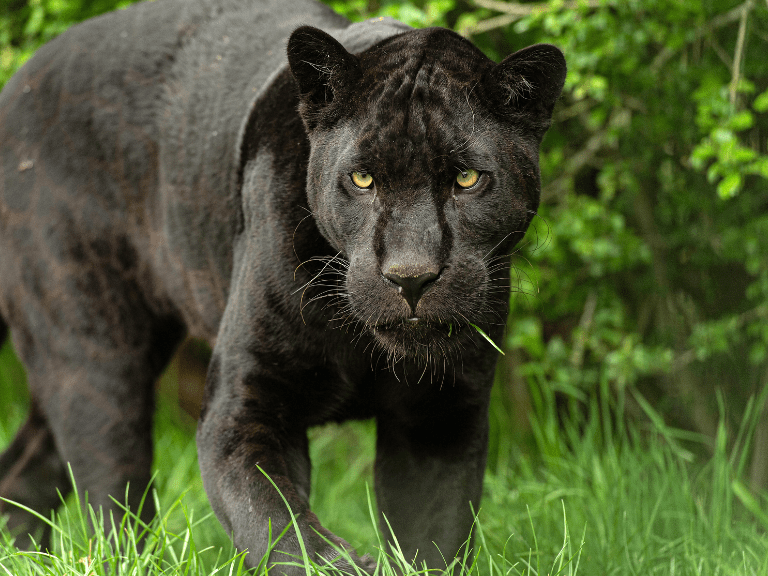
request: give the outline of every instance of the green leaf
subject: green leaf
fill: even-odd
[[[728,120],[727,126],[734,131],[742,131],[752,127],[753,123],[753,117],[750,111],[746,110],[742,110],[730,118]]]
[[[710,183],[714,183],[721,174],[721,165],[718,163],[713,163],[709,168],[706,175],[707,179]]]
[[[753,103],[753,107],[755,111],[760,112],[764,112],[768,111],[768,89],[766,91],[757,96]]]
[[[695,168],[700,170],[703,169],[708,160],[715,155],[715,151],[710,141],[707,139],[695,147],[691,155],[691,163]]]
[[[765,513],[760,503],[746,487],[738,480],[733,480],[731,484],[732,491],[741,502],[755,517],[764,527],[768,527],[768,514]]]
[[[713,130],[711,136],[715,142],[722,144],[730,143],[735,141],[736,137],[731,130],[729,130],[722,128],[717,128]]]
[[[718,194],[720,197],[725,199],[734,197],[740,189],[742,184],[742,178],[740,173],[736,172],[732,172],[725,177],[718,185]]]
[[[496,344],[481,328],[474,324],[470,323],[470,325],[498,351],[503,355],[506,354]]]
[[[32,37],[38,34],[41,30],[43,26],[45,18],[45,9],[41,6],[36,6],[32,11],[31,15],[24,28],[24,36],[28,37]]]
[[[768,157],[761,157],[747,167],[747,172],[759,175],[765,178],[768,178]]]

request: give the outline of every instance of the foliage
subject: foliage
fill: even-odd
[[[714,437],[717,426],[716,388],[724,388],[730,408],[738,414],[749,391],[759,386],[768,370],[768,102],[768,13],[765,2],[717,0],[682,3],[672,0],[618,2],[611,0],[522,4],[477,0],[480,8],[464,12],[455,23],[491,54],[503,55],[529,43],[548,40],[564,49],[569,65],[569,77],[552,128],[545,139],[542,159],[543,203],[535,233],[513,260],[531,281],[520,288],[530,296],[513,298],[507,345],[523,350],[519,370],[533,388],[553,385],[584,401],[604,385],[618,392],[627,386],[638,387],[679,423]],[[506,26],[493,27],[503,16]]]
[[[37,47],[59,34],[77,22],[117,8],[122,8],[135,2],[135,0],[5,0],[0,7],[0,86],[6,82],[17,68],[33,54]]]

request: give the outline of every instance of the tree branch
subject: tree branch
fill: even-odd
[[[577,330],[574,332],[576,334],[570,361],[572,366],[577,369],[582,369],[586,346],[592,326],[597,303],[597,294],[595,290],[591,289],[587,296]]]
[[[555,8],[547,2],[521,4],[513,2],[505,2],[498,0],[473,0],[477,6],[499,12],[503,14],[481,21],[462,33],[468,36],[485,32],[497,28],[503,27],[526,16],[563,9],[572,10],[580,7],[595,8],[601,6],[602,0],[567,0]]]
[[[513,2],[505,2],[498,0],[474,0],[474,3],[481,7],[521,17],[539,13],[548,12],[554,9],[548,2],[531,3],[521,4]],[[567,0],[555,9],[573,10],[583,6],[589,8],[594,8],[598,7],[602,4],[602,0]]]
[[[509,14],[504,14],[499,16],[493,17],[479,22],[475,25],[461,32],[464,36],[469,36],[473,34],[478,34],[497,28],[501,28],[521,18],[520,16]]]
[[[715,16],[707,25],[696,29],[692,38],[685,45],[698,41],[702,38],[709,35],[716,30],[734,22],[742,18],[745,8],[748,4],[750,9],[754,0],[746,0],[745,2],[725,13]],[[682,48],[682,46],[674,48],[666,47],[662,49],[650,65],[650,69],[654,72],[658,72],[664,64]]]
[[[738,83],[740,76],[740,69],[746,35],[746,29],[748,16],[749,12],[752,8],[753,0],[747,0],[742,6],[737,42],[734,56],[733,73],[730,88],[730,98],[731,106],[735,108]]]

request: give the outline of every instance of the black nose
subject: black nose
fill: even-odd
[[[384,274],[383,277],[396,285],[398,291],[408,304],[413,315],[415,315],[416,306],[428,285],[433,282],[438,278],[438,274],[431,272],[427,272],[414,276],[402,276],[391,273]]]

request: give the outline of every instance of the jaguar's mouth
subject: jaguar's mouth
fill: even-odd
[[[395,331],[402,331],[405,333],[417,333],[423,331],[435,331],[448,333],[452,331],[453,324],[440,321],[437,321],[423,317],[413,316],[415,317],[402,318],[397,320],[384,322],[373,326],[373,333]]]
[[[458,324],[420,317],[409,317],[377,324],[372,329],[373,334],[378,343],[391,352],[409,357],[432,356],[442,356],[452,347],[453,341],[457,339],[459,329]]]

